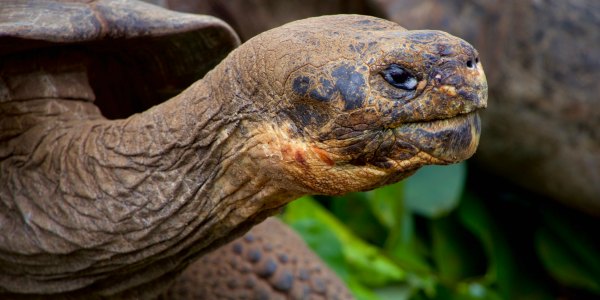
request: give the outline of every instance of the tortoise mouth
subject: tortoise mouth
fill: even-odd
[[[449,164],[458,162],[466,159],[473,155],[478,145],[480,132],[480,120],[477,112],[473,111],[447,118],[425,121],[403,123],[397,127],[380,130],[369,131],[357,139],[350,139],[351,143],[342,147],[346,154],[354,157],[349,160],[351,165],[363,166],[367,164],[384,169],[397,169],[403,171],[410,169],[417,169],[424,164]]]
[[[454,163],[468,158],[474,154],[478,144],[481,130],[479,114],[476,111],[456,115],[452,117],[427,121],[421,121],[405,123],[394,129],[395,136],[412,145],[420,151],[428,154],[433,158],[440,160],[445,163]]]

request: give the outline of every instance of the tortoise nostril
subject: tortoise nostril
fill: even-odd
[[[475,59],[475,63],[478,64],[479,62],[479,57],[476,57]]]

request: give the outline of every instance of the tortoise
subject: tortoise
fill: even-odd
[[[459,35],[472,43],[479,49],[488,69],[495,70],[489,75],[490,97],[493,109],[485,110],[482,126],[485,133],[475,160],[479,165],[521,186],[589,214],[600,217],[600,113],[600,86],[597,82],[600,77],[600,60],[596,51],[600,46],[600,2],[594,0],[502,1],[483,0],[477,1],[452,1],[376,0],[389,19],[402,22],[410,27],[440,29]]]
[[[236,48],[239,39],[226,24],[212,17],[176,13],[142,2],[109,0],[87,1],[5,1],[0,9],[0,223],[0,292],[2,297],[111,298],[152,298],[163,294],[178,275],[195,260],[238,237],[297,197],[309,194],[335,195],[370,189],[402,180],[426,164],[451,164],[468,158],[475,152],[480,134],[478,111],[487,105],[487,83],[477,52],[469,43],[441,31],[408,31],[393,22],[361,15],[324,16],[297,21],[263,33]]]

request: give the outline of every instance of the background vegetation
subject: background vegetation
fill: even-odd
[[[352,194],[342,197],[307,197],[290,203],[281,218],[302,235],[312,249],[318,253],[346,282],[358,299],[585,299],[600,298],[600,246],[597,220],[557,205],[553,201],[529,194],[488,174],[483,174],[463,164],[425,167],[413,176],[397,184],[369,192]]]

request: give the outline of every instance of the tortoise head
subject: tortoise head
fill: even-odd
[[[305,183],[310,192],[333,194],[368,189],[398,181],[425,164],[449,164],[468,159],[475,151],[479,141],[480,123],[477,110],[485,107],[487,102],[487,82],[476,50],[465,41],[440,31],[409,31],[392,22],[366,16],[326,16],[294,22],[263,34],[243,45],[240,59],[254,61],[243,71],[252,78],[245,93],[255,95],[253,101],[263,103],[262,111],[267,124],[273,124],[270,134],[279,137],[269,143],[269,154],[285,162],[280,173],[292,173],[295,181]]]

